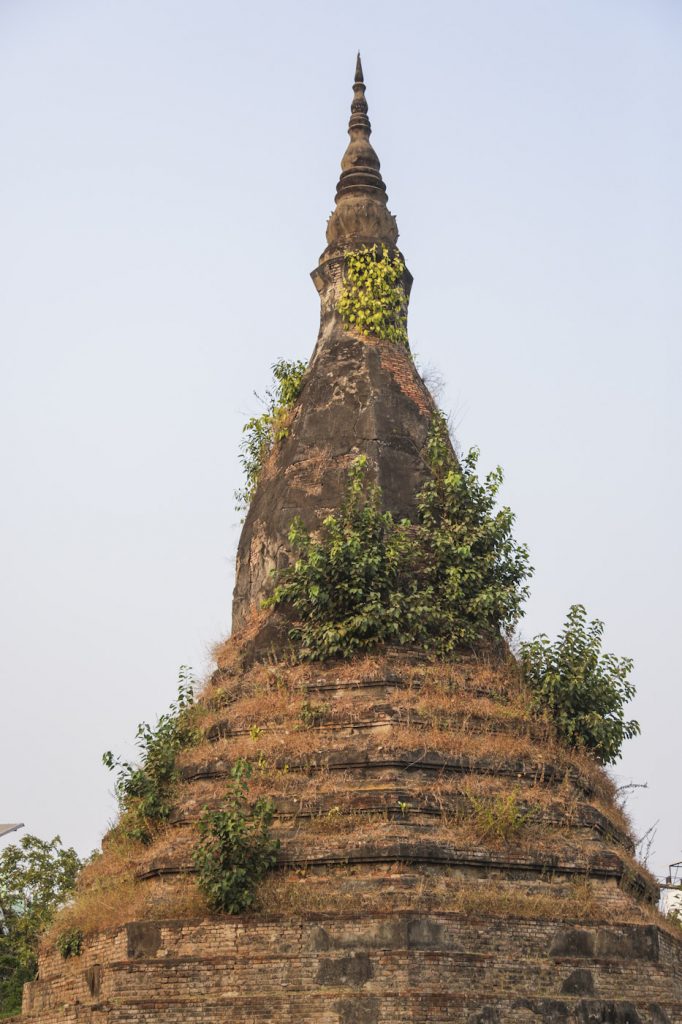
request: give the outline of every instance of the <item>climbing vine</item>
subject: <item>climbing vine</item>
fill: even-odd
[[[260,797],[250,806],[248,800],[248,784],[252,771],[252,764],[238,757],[231,770],[232,782],[221,810],[204,810],[198,826],[200,839],[192,855],[198,878],[198,884],[212,910],[236,915],[253,904],[257,885],[275,862],[280,840],[271,838],[270,829],[274,815],[274,803],[268,798]]]
[[[497,639],[500,630],[510,630],[519,619],[531,571],[526,547],[515,542],[512,533],[514,517],[508,507],[496,508],[502,476],[499,468],[481,481],[476,474],[477,450],[471,451],[459,464],[452,452],[443,415],[435,413],[425,451],[431,474],[417,497],[418,522],[395,521],[390,512],[383,511],[381,489],[369,479],[367,459],[363,455],[351,464],[346,495],[340,509],[324,519],[317,540],[297,517],[292,523],[288,538],[296,558],[275,573],[275,588],[267,606],[288,605],[295,620],[290,635],[302,661],[347,656],[380,643],[413,644],[445,656],[464,646]]]
[[[272,366],[274,384],[266,390],[266,408],[263,413],[248,420],[244,427],[239,457],[245,476],[244,486],[234,493],[238,510],[246,511],[254,495],[263,465],[274,444],[284,439],[288,434],[290,412],[300,392],[307,363],[297,360],[291,361],[279,359]]]
[[[387,247],[374,245],[345,253],[345,266],[344,285],[337,309],[347,327],[358,331],[363,335],[396,342],[407,346],[407,298],[403,284],[405,265],[399,254],[391,256]]]

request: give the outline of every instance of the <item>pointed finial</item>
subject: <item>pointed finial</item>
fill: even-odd
[[[354,93],[348,130],[351,140],[342,160],[342,173],[337,187],[336,200],[347,193],[368,192],[380,194],[385,203],[386,188],[381,176],[379,159],[369,140],[371,133],[371,125],[368,115],[368,106],[365,96],[366,87],[364,81],[360,52],[358,51],[353,89]]]
[[[336,205],[327,226],[327,241],[330,247],[346,247],[358,244],[372,244],[376,242],[394,246],[399,235],[395,219],[388,209],[386,188],[381,175],[379,159],[370,141],[371,129],[365,93],[366,89],[360,53],[358,51],[353,86],[353,96],[348,130],[350,141],[341,162],[342,171],[336,190]]]

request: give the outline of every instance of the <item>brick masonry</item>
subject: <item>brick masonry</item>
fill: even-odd
[[[252,916],[239,919],[134,923],[88,941],[81,956],[64,962],[55,951],[42,957],[39,980],[26,987],[23,1021],[53,1024],[64,1021],[156,1024],[160,1022],[202,1021],[208,1024],[242,1024],[271,1021],[286,1024],[505,1024],[509,1022],[533,1024],[680,1024],[682,1020],[682,946],[653,925],[618,926],[509,920],[504,923],[445,914],[388,913],[369,917],[316,915],[299,918]]]
[[[42,951],[38,980],[26,987],[23,1020],[27,1024],[203,1021],[207,1024],[398,1024],[436,1022],[470,1024],[682,1024],[682,943],[653,922],[654,882],[632,858],[632,841],[612,802],[612,785],[598,765],[559,746],[524,711],[523,699],[509,662],[462,658],[451,666],[387,652],[341,674],[338,666],[219,668],[204,695],[204,740],[183,753],[176,802],[169,826],[135,856],[137,887],[147,895],[142,919],[86,937],[82,956],[64,961],[53,947]],[[259,912],[235,918],[167,919],[193,881],[190,856],[200,808],[219,803],[235,756],[247,752],[263,761],[257,783],[276,800],[275,828],[282,841],[279,866],[264,883]],[[477,834],[471,820],[470,787],[492,799],[511,792],[530,813],[519,835],[498,842]],[[301,702],[319,702],[315,727],[301,726]],[[445,705],[449,717],[434,730],[431,717]],[[255,720],[260,729],[256,742],[247,728]]]

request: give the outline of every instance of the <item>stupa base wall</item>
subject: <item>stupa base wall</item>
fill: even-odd
[[[39,1024],[176,1024],[199,1021],[209,1024],[440,1024],[671,1024],[682,1024],[682,943],[651,924],[602,925],[526,920],[474,920],[454,914],[401,912],[367,916],[250,917],[194,921],[134,923],[86,940],[81,956],[64,961],[55,951],[42,956],[39,979],[25,987],[23,1022]]]

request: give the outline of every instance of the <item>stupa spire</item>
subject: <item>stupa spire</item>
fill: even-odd
[[[329,221],[327,231],[328,250],[323,254],[323,259],[338,246],[348,247],[350,243],[377,243],[395,246],[398,234],[396,220],[387,208],[387,191],[381,174],[379,158],[370,141],[372,130],[365,93],[366,87],[360,53],[358,51],[353,86],[353,97],[348,128],[350,139],[341,162],[341,173],[336,190],[336,207]]]
[[[365,95],[366,88],[360,55],[358,51],[353,89],[354,94],[351,109],[348,130],[350,141],[341,163],[342,173],[337,186],[336,197],[337,203],[342,196],[350,193],[379,191],[382,195],[376,197],[386,203],[386,188],[380,172],[380,161],[370,141],[371,125],[368,115],[368,105]]]
[[[371,144],[363,67],[358,53],[348,129],[350,140],[342,161],[335,208],[327,227],[328,245],[312,275],[321,303],[320,326],[316,345],[286,431],[263,467],[245,520],[238,548],[232,627],[239,631],[273,588],[273,569],[291,559],[289,532],[294,517],[300,518],[308,529],[316,531],[325,516],[342,505],[347,489],[349,467],[358,456],[365,456],[374,480],[382,489],[383,505],[397,520],[417,518],[416,496],[427,477],[423,452],[436,405],[415,368],[407,345],[354,331],[338,312],[348,254],[369,247],[388,248],[393,257],[400,256],[396,245],[398,234],[396,222],[389,210],[379,160]],[[269,626],[253,640],[255,644],[279,643]],[[411,276],[405,268],[402,283],[406,304],[409,297]]]

